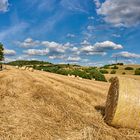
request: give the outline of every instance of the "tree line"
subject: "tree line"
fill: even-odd
[[[2,62],[4,59],[4,47],[2,43],[0,43],[0,70],[2,70]]]

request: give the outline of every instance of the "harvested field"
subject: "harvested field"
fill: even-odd
[[[3,140],[121,140],[136,140],[140,139],[140,135],[138,131],[135,131],[131,129],[121,128],[115,128],[107,125],[104,121],[104,108],[108,91],[110,84],[105,82],[98,82],[96,81],[72,78],[65,76],[49,73],[40,71],[36,71],[32,72],[25,70],[21,70],[10,67],[6,70],[0,72],[0,139]]]

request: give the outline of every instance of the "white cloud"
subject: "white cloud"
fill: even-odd
[[[105,52],[89,52],[85,54],[90,55],[97,55],[104,56],[108,54]]]
[[[48,57],[50,58],[48,59],[64,59],[65,57],[65,55],[53,55]]]
[[[86,46],[91,44],[86,40],[85,39],[82,43],[81,41],[81,45],[85,45]]]
[[[74,47],[69,49],[71,52],[69,53],[72,53],[74,55],[79,55],[80,53],[80,51],[78,47]]]
[[[112,57],[120,57],[129,59],[136,58],[140,58],[140,54],[131,53],[126,51],[124,51],[122,52],[113,54]]]
[[[105,0],[105,2],[101,4],[101,6],[98,10],[97,8],[97,13],[104,16],[104,20],[108,23],[110,23],[114,25],[115,26],[126,26],[124,27],[134,26],[138,24],[140,24],[140,1],[138,0]]]
[[[28,24],[23,22],[22,22],[20,23],[13,25],[15,26],[10,26],[10,27],[4,30],[0,31],[0,39],[1,41],[6,39],[11,38],[14,36],[17,36],[17,34],[23,33],[26,28],[27,30]]]
[[[67,58],[67,61],[76,62],[81,60],[82,59],[78,56],[72,56],[74,57],[70,56]]]
[[[22,42],[18,41],[17,44],[18,45],[23,48],[30,48],[35,47],[40,45],[40,41],[36,40],[35,41],[31,38],[28,38],[26,39]]]
[[[96,54],[101,55],[106,55],[106,51],[111,50],[116,50],[121,49],[124,47],[122,45],[114,43],[114,42],[109,41],[105,41],[103,42],[98,42],[93,45],[87,45],[83,46],[80,50],[82,51],[80,52],[86,53],[88,55],[98,55]]]
[[[94,26],[89,26],[91,25],[87,26],[87,30],[92,31],[95,29]]]
[[[117,63],[121,63],[130,64],[136,64],[138,62],[136,60],[128,59],[126,60],[118,60]],[[115,60],[111,60],[107,62],[110,64],[115,64],[117,62]]]
[[[69,38],[74,38],[77,37],[73,34],[68,33],[67,36]]]
[[[26,39],[22,42],[18,41],[16,42],[18,46],[22,47],[23,48],[32,48],[40,46],[48,48],[50,51],[51,52],[64,53],[68,48],[74,46],[68,42],[64,44],[59,43],[52,41],[53,42],[48,41],[44,41],[34,40],[32,38],[28,38]]]
[[[26,39],[22,42],[17,41],[17,43],[20,47],[27,48],[36,47],[34,46],[45,47],[42,49],[29,49],[23,52],[26,54],[30,56],[32,55],[36,56],[34,55],[46,55],[50,58],[48,59],[62,59],[64,58],[64,54],[75,52],[74,53],[79,49],[75,47],[74,48],[73,44],[72,44],[68,42],[63,44],[64,43],[60,43],[52,41],[53,42],[49,41],[43,41],[33,40],[32,38],[28,38]]]
[[[7,58],[7,56],[4,60],[4,62],[8,63],[9,62],[17,60],[14,58]]]
[[[13,50],[5,49],[4,52],[4,54],[8,56],[12,56],[16,55],[16,54],[15,50]]]
[[[94,46],[95,51],[96,50],[100,50],[98,51],[103,50],[116,50],[121,49],[124,47],[122,45],[114,43],[114,42],[109,41],[105,41],[103,42],[97,42]]]
[[[86,13],[88,13],[89,9],[88,11],[88,5],[86,1],[82,1],[82,0],[81,1],[77,0],[72,1],[68,0],[61,0],[60,4],[62,5],[60,6],[64,6],[62,7],[67,9],[67,10],[79,12]]]
[[[92,16],[87,18],[90,20],[92,20],[96,19]]]
[[[84,37],[84,39],[88,40],[93,37],[93,34],[91,33],[88,32],[90,31],[83,31],[82,34]]]
[[[46,55],[50,52],[49,51],[48,49],[41,49],[43,50],[37,49],[29,49],[23,52],[28,55],[43,55],[41,56]]]
[[[0,12],[7,12],[8,11],[8,7],[9,5],[8,0],[0,0]]]
[[[50,52],[55,53],[65,53],[65,52],[68,48],[72,46],[70,43],[63,44],[55,42],[44,41],[43,40],[42,45],[49,48]]]
[[[138,61],[134,60],[129,59],[127,60],[122,61],[123,63],[130,64],[136,64],[137,62]]]
[[[99,0],[93,0],[93,1],[95,4],[97,8],[99,8],[101,4]]]
[[[78,51],[78,48],[77,47],[73,47],[71,50],[71,51],[76,52]]]
[[[120,38],[121,36],[122,35],[116,34],[112,34],[113,37]]]

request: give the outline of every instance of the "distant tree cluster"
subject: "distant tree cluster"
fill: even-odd
[[[112,69],[118,69],[119,67],[115,65],[112,67],[110,68]]]
[[[101,70],[99,71],[103,74],[107,74],[110,73],[106,70]]]
[[[140,75],[140,68],[139,68],[135,70],[135,75]]]
[[[116,74],[116,70],[113,70],[109,73],[112,74]]]
[[[79,69],[75,69],[72,67],[74,67],[73,65],[69,65],[69,69],[65,69],[65,68],[67,65],[64,66],[63,64],[63,66],[58,64],[59,65],[55,65],[51,64],[53,65],[43,66],[36,66],[36,69],[45,71],[59,74],[66,75],[73,75],[81,77],[87,79],[94,79],[98,81],[106,81],[106,79],[104,75],[94,67],[91,67],[82,69],[82,67],[79,67]]]
[[[125,70],[134,70],[134,68],[132,67],[126,67]]]
[[[18,61],[14,61],[7,63],[7,64],[15,66],[19,66],[30,65],[39,65],[50,64],[52,63],[42,61],[34,60],[29,60],[31,61],[25,60],[16,60]]]
[[[4,47],[2,43],[0,43],[0,62],[4,60]],[[2,70],[2,63],[0,63],[0,70]]]

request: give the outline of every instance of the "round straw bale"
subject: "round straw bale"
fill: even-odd
[[[115,77],[112,81],[108,94],[106,103],[105,114],[105,121],[110,125],[117,127],[125,127],[135,129],[139,129],[140,131],[140,81],[129,78],[119,77],[120,78]]]

